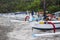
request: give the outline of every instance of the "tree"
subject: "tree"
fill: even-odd
[[[48,11],[50,11],[50,13],[54,13],[55,12],[60,11],[60,7],[52,5],[53,6],[50,6],[48,7]]]
[[[18,11],[26,11],[26,10],[32,11],[33,9],[34,11],[40,11],[40,10],[43,10],[43,0],[0,0],[0,13],[4,12],[3,13],[6,13],[6,12],[18,12]],[[57,8],[57,10],[59,10],[60,11],[59,8],[60,8],[60,0],[46,0],[46,10],[48,10],[48,11],[52,11],[52,9],[54,10],[55,8]],[[53,6],[56,6],[53,8]],[[51,8],[52,7],[52,8]],[[58,7],[58,8],[57,8]]]

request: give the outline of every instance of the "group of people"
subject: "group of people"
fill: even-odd
[[[46,19],[44,20],[44,16],[42,15],[44,15],[42,11],[41,13],[37,13],[37,15],[33,15],[27,16],[25,18],[25,22],[26,20],[31,21],[38,21],[42,20],[46,21],[55,21],[59,19],[57,18],[56,17],[54,14],[46,14]]]

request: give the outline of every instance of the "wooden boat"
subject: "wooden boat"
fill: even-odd
[[[32,29],[34,32],[33,28],[34,29],[38,29],[36,30],[42,30],[44,32],[45,31],[45,33],[40,34],[36,34],[34,33],[33,36],[37,37],[40,36],[40,37],[43,36],[48,36],[59,35],[60,33],[60,32],[56,32],[56,30],[60,29],[60,21],[46,21],[48,22],[44,21],[40,22],[42,21],[39,22],[41,23],[38,23],[33,26],[32,25]],[[50,31],[48,30],[53,30],[53,33],[47,33],[46,31]],[[42,22],[46,22],[47,23],[44,23]],[[35,32],[37,31],[35,30],[35,31]]]
[[[56,29],[60,29],[60,21],[48,21],[44,24],[45,23],[40,23],[39,25],[39,22],[34,26],[32,28],[43,30],[49,30],[53,29],[53,25],[52,24],[48,24],[48,22],[52,22],[55,26]],[[44,21],[42,21],[42,22],[46,22]],[[40,22],[41,22],[41,21],[40,21]]]

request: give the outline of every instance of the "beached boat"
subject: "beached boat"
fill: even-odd
[[[40,30],[50,30],[50,29],[53,29],[53,25],[52,24],[54,24],[56,29],[60,29],[60,21],[46,21],[46,22],[45,21],[41,21],[36,23],[36,24],[34,23],[36,25],[32,26],[32,28],[35,28],[35,29],[40,29]],[[51,22],[50,24],[48,22]],[[45,22],[45,23],[44,22]]]
[[[60,21],[41,21],[39,22],[34,24],[33,22],[34,26],[33,24],[32,29],[34,32],[38,32],[37,31],[33,29],[41,30],[43,30],[41,31],[46,33],[44,33],[39,34],[33,33],[33,36],[37,37],[40,36],[40,37],[43,36],[48,36],[59,35],[60,33],[59,28],[60,30]],[[45,31],[50,31],[48,30],[53,30],[53,32],[52,33],[48,33]],[[59,32],[56,31],[57,29],[58,31]]]

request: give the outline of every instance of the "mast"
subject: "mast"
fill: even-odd
[[[45,20],[46,18],[46,0],[43,0],[43,4],[44,16],[43,14]]]

